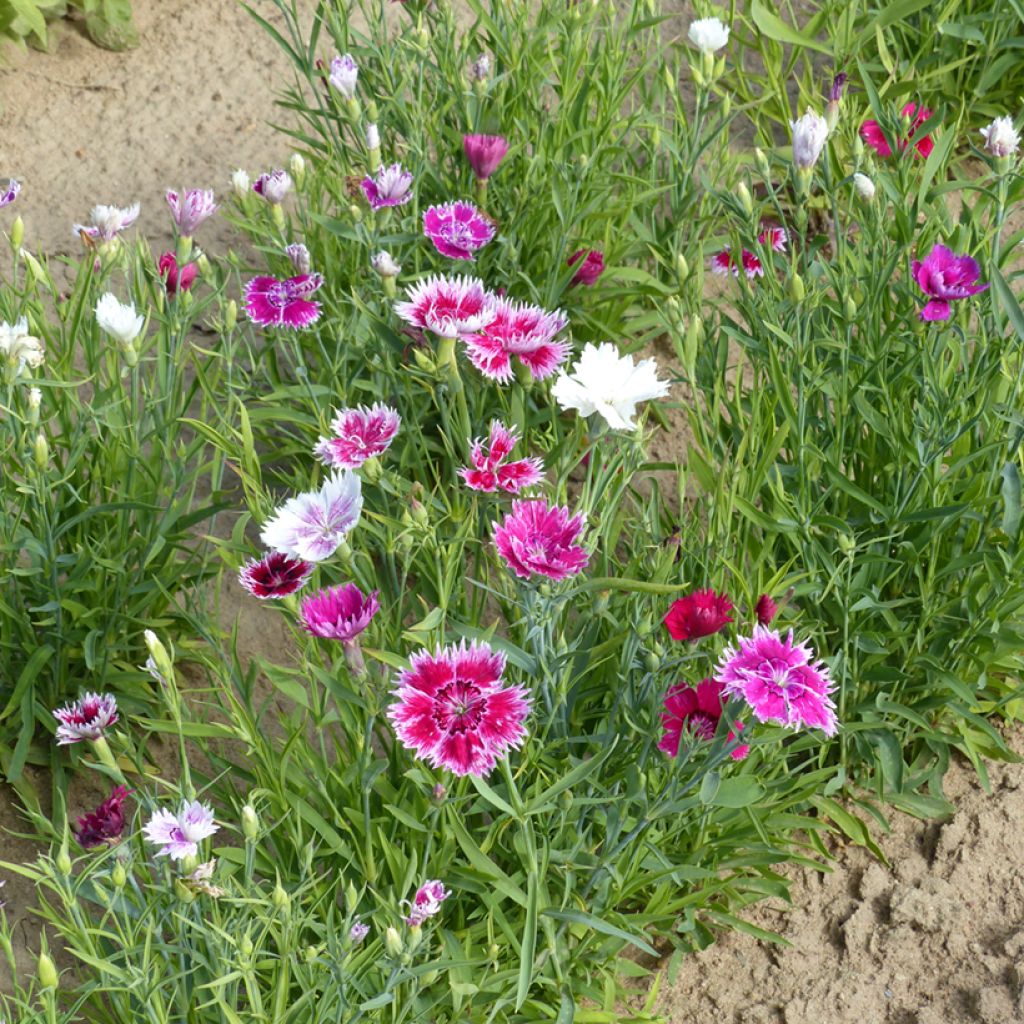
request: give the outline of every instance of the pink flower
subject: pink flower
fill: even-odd
[[[478,134],[466,134],[464,138],[464,151],[477,179],[485,182],[496,170],[508,152],[508,141],[502,136],[498,136]]]
[[[365,596],[355,584],[350,583],[345,585],[322,590],[304,599],[301,605],[301,616],[305,630],[315,636],[350,643],[365,630],[379,609],[378,590]]]
[[[0,209],[14,202],[21,190],[21,183],[11,177],[8,182],[7,188],[0,195]]]
[[[143,828],[146,841],[162,847],[155,856],[167,856],[173,861],[198,854],[198,843],[218,831],[220,826],[215,823],[213,810],[207,805],[193,801],[183,805],[177,815],[167,810],[158,810]]]
[[[678,756],[681,740],[685,732],[706,741],[713,740],[723,713],[723,685],[714,680],[706,678],[694,688],[682,682],[671,687],[665,699],[661,719],[665,732],[657,747],[672,757]],[[739,745],[729,755],[735,760],[743,760],[749,752],[749,745]],[[734,721],[726,739],[731,742],[736,739],[736,733],[743,729],[742,723]]]
[[[181,195],[173,190],[166,191],[166,199],[179,234],[183,237],[192,237],[196,229],[217,210],[214,192],[210,190],[192,189]]]
[[[506,515],[502,524],[492,523],[494,540],[498,553],[517,576],[525,579],[536,573],[556,581],[580,573],[587,565],[589,556],[583,547],[575,543],[583,530],[583,514],[571,515],[566,507],[549,506],[545,500],[521,500],[513,502],[511,512]]]
[[[412,901],[402,901],[409,904],[410,910],[404,922],[410,927],[417,927],[423,924],[425,920],[436,915],[440,910],[442,902],[448,898],[451,894],[439,880],[431,880],[424,883],[416,892]]]
[[[77,819],[78,826],[75,832],[75,838],[83,848],[89,849],[105,845],[112,845],[121,839],[126,821],[123,803],[129,797],[129,791],[123,786],[118,785],[114,787],[109,797],[97,806],[95,810]]]
[[[189,291],[197,275],[197,266],[193,263],[188,263],[179,271],[177,260],[173,252],[164,252],[158,262],[158,272],[165,281],[165,288],[168,295],[173,295],[179,291]]]
[[[728,597],[724,594],[719,595],[711,588],[695,591],[674,602],[665,617],[664,622],[671,636],[678,641],[691,641],[717,633],[726,625],[733,621],[727,613],[734,608]]]
[[[394,310],[400,317],[413,327],[428,331],[442,338],[460,338],[465,341],[483,330],[496,316],[495,300],[477,278],[462,276],[448,278],[433,276],[417,283],[407,290],[408,301],[397,303]]]
[[[765,626],[769,624],[774,618],[778,611],[778,607],[775,601],[767,594],[761,594],[756,602],[755,613],[758,621],[760,625]]]
[[[291,329],[297,329],[309,326],[318,320],[321,309],[320,304],[308,298],[323,285],[323,277],[319,274],[304,274],[281,281],[271,276],[259,276],[247,282],[243,291],[247,313],[252,321],[262,326],[279,326]]]
[[[486,775],[509,750],[520,747],[526,736],[524,721],[530,709],[530,697],[526,690],[517,686],[502,686],[505,654],[493,651],[488,644],[474,642],[468,648],[463,640],[458,646],[438,647],[434,653],[422,649],[410,658],[410,668],[400,674],[395,694],[397,701],[388,708],[388,715],[402,744],[433,767],[442,767],[458,775]]]
[[[260,175],[253,185],[253,190],[272,205],[280,205],[292,189],[293,182],[289,174],[284,169],[277,169],[271,172],[266,172]]]
[[[829,695],[835,689],[826,665],[814,660],[814,654],[807,645],[794,643],[792,630],[784,641],[776,630],[757,624],[751,638],[739,638],[738,648],[727,647],[715,671],[714,679],[723,685],[725,696],[739,696],[747,703],[758,720],[794,727],[821,728],[828,737],[834,735],[838,727],[834,704]]]
[[[512,462],[505,462],[519,439],[516,434],[508,429],[497,419],[491,423],[486,456],[483,450],[483,439],[473,440],[470,457],[473,466],[460,469],[459,474],[471,489],[486,492],[493,492],[500,488],[510,493],[516,493],[523,488],[535,485],[543,479],[543,464],[539,458],[528,458]]]
[[[473,260],[473,253],[491,241],[495,234],[495,225],[480,212],[474,204],[462,200],[429,207],[424,214],[424,232],[442,255],[455,259]]]
[[[580,266],[570,281],[570,285],[576,285],[593,286],[602,274],[605,268],[603,252],[599,250],[578,249],[567,261],[567,266],[572,267],[579,262]]]
[[[913,142],[917,156],[927,158],[933,149],[933,142],[927,134],[915,140],[915,132],[932,114],[931,110],[910,102],[905,105],[901,112],[905,119],[912,119],[906,137],[899,141],[898,146],[901,153]],[[886,137],[877,121],[870,119],[865,121],[861,127],[861,137],[881,156],[887,158],[892,156],[892,150]]]
[[[367,199],[373,209],[403,205],[413,198],[411,187],[413,180],[413,173],[404,170],[398,162],[386,167],[380,168],[375,177],[365,177],[360,184]]]
[[[554,340],[555,336],[567,326],[569,320],[560,310],[550,312],[529,303],[517,303],[506,297],[494,299],[494,317],[481,333],[465,340],[470,361],[485,375],[496,381],[507,382],[513,377],[512,356],[517,357],[522,364],[528,368],[534,379],[543,379],[555,371],[566,359],[570,351],[570,343]]]
[[[346,469],[355,469],[369,459],[383,454],[390,446],[398,432],[401,420],[396,410],[386,405],[378,403],[369,408],[363,406],[339,410],[330,426],[336,437],[320,439],[313,453],[329,466]]]
[[[988,283],[980,284],[976,283],[980,275],[980,267],[974,259],[967,255],[957,255],[941,244],[936,244],[923,262],[913,261],[912,270],[917,283],[926,294],[932,297],[920,312],[920,318],[925,321],[946,321],[951,315],[950,301],[965,298],[984,291],[989,287]]]
[[[738,278],[739,270],[727,245],[723,250],[713,256],[711,262],[711,269],[713,273],[723,275],[730,273]],[[743,249],[741,258],[744,271],[749,279],[764,275],[763,267],[759,258],[749,250]]]
[[[87,692],[78,700],[52,712],[59,723],[56,732],[57,745],[67,745],[86,740],[94,741],[102,738],[106,729],[115,724],[119,719],[116,698],[110,694],[99,694]]]
[[[768,226],[763,228],[758,237],[758,241],[761,245],[769,247],[773,250],[780,253],[785,251],[788,238],[787,232],[784,228],[776,226]]]
[[[306,492],[287,501],[265,525],[260,536],[266,546],[278,552],[306,561],[317,562],[329,558],[338,548],[348,533],[359,521],[362,506],[361,485],[358,475],[347,470],[338,470],[323,482],[319,491]]]
[[[277,552],[271,552],[259,560],[251,560],[239,571],[239,581],[244,588],[259,599],[280,599],[297,591],[307,582],[315,568],[313,563]]]

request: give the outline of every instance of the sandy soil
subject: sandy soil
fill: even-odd
[[[856,849],[839,850],[832,873],[796,875],[793,907],[758,907],[751,918],[787,936],[791,948],[770,947],[742,936],[727,936],[715,947],[684,962],[675,984],[666,987],[659,1009],[672,1024],[940,1024],[1004,1024],[1024,1018],[1024,888],[1020,873],[1020,821],[1024,812],[1024,769],[1017,765],[993,770],[993,794],[983,793],[967,769],[954,769],[947,788],[961,809],[954,821],[943,824],[898,820],[884,843],[891,871]],[[124,55],[99,51],[71,24],[56,28],[53,54],[6,55],[12,64],[0,73],[0,130],[3,140],[1,175],[15,175],[26,185],[17,207],[26,222],[26,247],[51,254],[77,250],[70,226],[96,203],[143,203],[139,227],[158,245],[171,237],[162,191],[172,186],[226,189],[231,171],[238,165],[254,172],[284,163],[290,152],[288,141],[267,124],[279,115],[272,105],[275,91],[291,74],[285,59],[234,0],[135,0],[142,46]],[[225,587],[221,612],[228,621],[240,613],[242,645],[276,654],[287,641],[279,619]],[[9,834],[23,829],[10,797],[0,793],[0,861],[34,857],[34,846]],[[9,875],[4,895],[9,913],[21,918],[31,899],[31,886]],[[232,242],[227,224],[206,224],[200,244],[220,252]],[[30,950],[38,947],[31,921],[22,923],[19,934]],[[274,20],[270,3],[254,0],[255,7]]]

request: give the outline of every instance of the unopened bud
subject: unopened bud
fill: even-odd
[[[766,179],[770,178],[770,165],[767,157],[763,150],[759,148],[755,148],[754,155],[757,168],[762,177]]]
[[[853,553],[856,547],[855,539],[844,533],[839,535],[837,542],[839,548],[844,554],[849,555]]]
[[[238,307],[236,301],[232,299],[225,305],[224,312],[224,331],[228,333],[232,332],[237,324],[238,312]]]
[[[148,629],[143,632],[147,648],[157,670],[163,679],[170,680],[174,677],[173,665],[167,650],[154,631]]]
[[[805,299],[805,287],[801,277],[798,273],[794,272],[789,279],[789,288],[790,296],[793,302],[799,304]]]
[[[301,188],[305,177],[306,169],[306,164],[304,158],[300,153],[297,152],[292,154],[289,163],[289,171],[294,182],[297,188]]]
[[[389,926],[386,930],[384,940],[385,949],[389,956],[394,957],[400,956],[403,950],[403,944],[402,939],[397,929],[393,926]]]
[[[247,198],[251,192],[252,186],[250,178],[247,172],[242,169],[236,169],[232,175],[231,181],[233,190],[235,194],[238,198],[243,200]]]
[[[117,860],[111,874],[111,879],[114,886],[119,889],[124,887],[127,881],[127,875],[125,867],[121,861]]]
[[[876,188],[872,180],[865,174],[858,172],[853,175],[853,181],[855,189],[859,197],[867,203],[874,199],[876,192]]]
[[[47,277],[45,272],[42,266],[39,262],[31,253],[26,250],[22,249],[20,255],[28,268],[30,274],[36,283],[42,283],[46,281]]]
[[[351,880],[347,884],[345,891],[345,903],[347,911],[350,915],[354,913],[358,907],[359,903],[359,894]]]
[[[745,212],[749,215],[753,215],[753,204],[751,195],[748,188],[744,182],[740,182],[737,186],[736,193]]]
[[[37,387],[31,387],[28,392],[28,402],[29,420],[32,425],[36,425],[39,420],[39,414],[42,397],[42,391]]]
[[[319,955],[319,950],[316,946],[308,945],[304,952],[304,958],[307,964],[311,964],[316,961]]]
[[[419,945],[422,939],[422,927],[415,925],[409,928],[407,939],[407,952],[412,954]]]
[[[272,905],[279,910],[287,910],[290,904],[290,898],[278,879],[271,896]]]
[[[18,251],[21,247],[24,239],[24,222],[19,214],[13,221],[10,232],[10,242],[13,249]]]
[[[689,277],[690,270],[684,255],[681,253],[676,254],[676,272],[679,285],[682,286]]]
[[[653,629],[653,618],[650,614],[646,614],[640,621],[637,627],[637,634],[641,637],[649,635]]]
[[[847,296],[844,305],[844,310],[847,321],[854,322],[857,318],[858,307],[852,296]]]
[[[33,456],[36,467],[41,470],[48,466],[50,452],[47,440],[43,433],[39,431],[33,443]]]
[[[374,255],[371,259],[371,265],[373,270],[382,278],[396,278],[401,271],[401,267],[393,258],[389,252],[382,250]]]
[[[260,828],[259,818],[255,809],[251,804],[245,804],[241,811],[241,826],[244,837],[251,842],[257,838]]]
[[[355,204],[351,204],[348,209],[349,214],[354,222],[358,223],[362,221],[363,217],[363,212],[361,208]]]
[[[41,989],[52,990],[57,988],[59,979],[54,962],[45,950],[40,952],[37,963],[37,975]]]
[[[195,264],[199,275],[203,277],[208,277],[210,270],[210,265],[209,260],[204,252],[199,252],[196,257]]]
[[[432,790],[432,800],[436,803],[440,804],[445,800],[447,793],[446,787],[440,783],[436,783]]]
[[[422,527],[428,526],[429,521],[429,515],[424,505],[416,499],[413,499],[410,506],[411,515],[414,523]]]
[[[72,869],[72,863],[69,855],[67,838],[65,838],[62,843],[55,862],[57,869],[61,874],[66,876],[70,874]]]
[[[254,945],[249,934],[247,933],[241,937],[239,944],[239,950],[243,957],[247,958],[251,957],[254,951]]]
[[[490,961],[494,963],[498,963],[501,953],[501,947],[495,942],[491,942],[487,951],[487,956]]]
[[[645,655],[644,662],[646,670],[650,673],[656,672],[660,666],[660,660],[658,656],[651,651]]]

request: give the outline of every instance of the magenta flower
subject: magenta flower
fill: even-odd
[[[815,661],[813,651],[805,644],[794,643],[792,630],[784,641],[776,630],[757,624],[750,638],[739,638],[738,648],[727,647],[715,669],[714,679],[723,685],[724,695],[742,697],[758,720],[793,727],[821,728],[828,737],[834,735],[838,727],[834,704],[829,694],[835,689],[827,668],[821,661]]]
[[[425,211],[423,221],[425,235],[430,239],[441,254],[453,259],[473,260],[474,253],[492,240],[495,234],[495,227],[492,221],[483,215],[474,204],[463,201],[455,201],[439,205],[431,206]]]
[[[694,591],[673,602],[663,620],[672,638],[678,641],[691,641],[717,633],[733,620],[728,613],[734,608],[726,594],[717,594],[712,588]]]
[[[397,411],[389,406],[378,403],[369,408],[363,406],[343,409],[337,412],[330,427],[336,436],[329,438],[321,438],[313,451],[325,464],[342,469],[355,469],[371,458],[381,455],[389,448],[400,428],[401,420]]]
[[[97,806],[95,810],[77,819],[76,840],[85,850],[105,845],[113,845],[121,839],[126,821],[124,803],[130,794],[124,786],[119,785],[114,787],[109,797]]]
[[[555,371],[566,359],[570,351],[569,342],[554,340],[555,336],[567,326],[568,318],[559,310],[550,313],[535,305],[514,302],[505,296],[494,300],[494,317],[481,333],[465,340],[470,361],[486,376],[499,382],[507,382],[513,377],[512,356],[517,357],[529,370],[534,379],[543,379]]]
[[[116,698],[110,694],[99,694],[87,692],[78,700],[52,712],[59,723],[56,732],[57,745],[68,745],[85,740],[94,741],[102,738],[106,729],[115,724],[119,719]]]
[[[730,273],[737,278],[739,274],[739,268],[733,258],[728,245],[723,250],[713,256],[711,260],[711,272],[721,275]],[[749,280],[763,275],[764,271],[760,259],[753,253],[743,248],[741,258],[743,269]]]
[[[507,153],[509,148],[507,140],[502,136],[498,136],[478,134],[466,134],[464,138],[464,151],[476,178],[481,181],[486,181],[495,172]]]
[[[249,561],[239,572],[239,581],[243,587],[260,600],[283,598],[297,591],[308,581],[315,567],[312,563],[277,552],[271,552],[261,559]]]
[[[179,234],[183,237],[192,237],[199,226],[207,219],[215,213],[218,208],[213,190],[192,189],[180,194],[172,190],[166,191],[166,199]]]
[[[572,267],[579,263],[579,267],[570,281],[570,285],[576,285],[593,286],[602,274],[605,268],[603,252],[599,250],[578,249],[567,261],[567,266]]]
[[[755,614],[759,624],[765,626],[771,623],[778,611],[777,603],[766,593],[760,595],[756,603],[755,610]]]
[[[161,255],[157,265],[159,275],[164,279],[167,295],[173,295],[180,291],[184,292],[189,290],[194,282],[198,272],[196,263],[187,263],[183,268],[179,268],[175,254],[171,252],[166,252]]]
[[[984,291],[989,287],[989,283],[977,284],[981,269],[974,259],[967,255],[957,255],[941,244],[936,244],[923,262],[913,261],[912,272],[920,288],[931,298],[919,313],[920,318],[925,321],[944,321],[949,319],[952,313],[950,301],[965,298]]]
[[[301,615],[306,632],[321,638],[335,639],[347,644],[365,630],[379,609],[378,590],[365,596],[355,584],[351,583],[323,590],[303,599],[301,606]]]
[[[335,552],[347,534],[359,521],[362,506],[361,485],[357,474],[344,470],[338,470],[323,482],[319,491],[307,492],[287,501],[265,525],[260,538],[267,547],[291,557],[313,562],[324,561]]]
[[[530,709],[529,693],[519,686],[502,686],[505,654],[493,651],[487,643],[473,643],[467,647],[464,640],[458,646],[438,647],[433,654],[423,649],[410,658],[410,668],[400,673],[395,702],[387,711],[401,744],[434,767],[442,767],[458,775],[487,775],[510,749],[519,747],[527,736],[523,723]]]
[[[8,182],[7,189],[0,194],[0,209],[14,202],[21,190],[21,185],[19,181],[12,178]]]
[[[931,110],[910,102],[905,105],[901,112],[904,118],[912,121],[905,137],[899,141],[898,148],[902,154],[911,143],[915,146],[915,156],[927,158],[933,149],[933,142],[928,134],[915,139],[916,130],[933,114]],[[864,122],[861,128],[861,136],[882,158],[892,157],[892,150],[878,122],[870,118]]]
[[[489,294],[480,279],[464,276],[449,278],[434,276],[417,283],[407,290],[408,301],[396,303],[395,312],[411,326],[428,331],[442,338],[459,338],[466,341],[484,329],[497,315],[494,297]]]
[[[398,162],[386,167],[381,167],[375,177],[368,176],[361,181],[360,186],[373,209],[403,205],[413,198],[411,188],[413,180],[413,173],[404,170]]]
[[[661,718],[664,734],[657,746],[672,758],[678,756],[682,737],[686,734],[708,741],[714,738],[720,720],[723,715],[723,685],[712,679],[705,679],[694,688],[682,681],[671,687],[665,699]],[[749,752],[749,745],[739,745],[729,755],[735,760],[743,760]],[[743,729],[743,723],[733,722],[727,736],[729,742],[735,741],[737,733]]]
[[[282,203],[293,187],[293,183],[289,174],[284,169],[277,169],[273,171],[261,174],[253,184],[253,190],[272,205],[278,205]]]
[[[590,558],[584,548],[576,543],[583,529],[583,517],[581,513],[571,517],[567,508],[548,505],[544,499],[513,501],[511,512],[506,515],[502,524],[492,523],[494,540],[498,553],[517,576],[525,579],[537,573],[555,581],[580,573],[586,566]]]
[[[156,853],[156,857],[167,856],[172,860],[180,860],[186,857],[198,855],[198,843],[214,834],[221,827],[215,823],[213,809],[197,801],[183,804],[177,815],[165,809],[157,811],[143,829],[146,840],[161,847]]]
[[[439,880],[431,880],[426,882],[417,890],[412,901],[401,901],[410,907],[409,913],[404,922],[410,927],[419,927],[428,919],[436,915],[440,911],[442,902],[448,898],[451,894]]]
[[[543,464],[539,458],[527,458],[512,462],[506,461],[519,439],[515,433],[507,428],[497,419],[491,423],[486,456],[483,439],[475,439],[472,443],[470,458],[473,465],[459,470],[459,474],[471,489],[486,492],[493,492],[500,488],[510,493],[518,493],[521,489],[535,485],[543,479]]]
[[[262,326],[279,326],[291,329],[300,329],[311,325],[319,319],[321,308],[320,303],[309,298],[323,285],[323,276],[315,273],[296,276],[282,281],[270,276],[259,276],[250,280],[244,287],[244,297],[247,313],[252,321]]]
[[[310,255],[307,246],[302,243],[292,243],[285,247],[285,253],[298,275],[309,275],[311,266]]]

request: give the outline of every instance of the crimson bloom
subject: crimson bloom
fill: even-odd
[[[912,143],[918,156],[927,158],[933,149],[932,139],[927,134],[915,139],[916,130],[933,115],[931,110],[922,106],[918,107],[914,102],[905,104],[901,112],[904,118],[911,120],[906,136],[898,142],[899,152],[904,152]],[[861,126],[861,137],[882,157],[887,158],[892,156],[892,149],[877,120],[868,119]]]
[[[475,252],[492,240],[496,232],[494,223],[482,214],[474,204],[462,200],[429,207],[425,212],[423,222],[425,235],[430,239],[441,254],[453,259],[473,260]]]
[[[401,420],[397,410],[381,403],[376,403],[371,407],[359,406],[338,411],[331,425],[334,437],[320,439],[313,452],[327,465],[345,469],[355,469],[371,458],[381,455],[389,448],[400,428]]]
[[[758,242],[762,245],[768,247],[777,252],[785,252],[788,236],[785,228],[778,226],[769,225],[763,228],[758,237]]]
[[[301,616],[305,630],[316,637],[340,640],[344,643],[350,643],[365,630],[379,609],[378,590],[365,596],[355,584],[350,583],[345,585],[322,590],[304,599],[301,605]]]
[[[957,255],[941,244],[935,244],[924,261],[913,261],[912,268],[914,277],[920,287],[931,298],[918,314],[923,321],[946,321],[952,314],[950,301],[965,298],[984,291],[989,287],[989,283],[977,284],[981,269],[976,261],[968,255]]]
[[[506,461],[519,439],[515,433],[507,428],[497,419],[491,423],[486,455],[483,439],[473,440],[470,455],[472,466],[460,469],[459,474],[471,489],[486,492],[493,492],[500,488],[510,493],[516,493],[523,488],[535,485],[543,479],[543,466],[541,460],[533,457],[511,462]]]
[[[695,591],[672,603],[665,617],[664,622],[672,638],[678,641],[690,641],[717,633],[726,625],[734,620],[727,614],[734,607],[725,594],[718,595],[712,588]]]
[[[165,282],[165,288],[168,295],[173,295],[179,291],[184,292],[190,289],[198,273],[196,263],[188,263],[180,269],[174,253],[168,251],[161,255],[158,262],[158,272]]]
[[[555,340],[555,336],[567,326],[569,320],[561,310],[550,312],[529,303],[518,303],[504,296],[493,300],[494,318],[483,328],[481,333],[465,339],[469,360],[486,376],[503,384],[513,377],[512,356],[516,357],[530,372],[534,379],[543,379],[555,371],[566,359],[570,351],[569,342]]]
[[[572,267],[579,264],[578,268],[570,281],[570,285],[576,285],[593,286],[602,274],[605,268],[603,251],[594,249],[590,250],[579,249],[570,256],[567,262],[567,266]]]
[[[583,529],[583,514],[571,515],[566,507],[549,506],[544,499],[513,501],[511,512],[506,515],[501,525],[492,522],[494,542],[500,556],[518,577],[526,579],[535,573],[553,580],[561,580],[581,572],[589,562],[589,555],[583,547],[576,543]]]
[[[443,767],[459,776],[488,774],[509,750],[521,746],[527,734],[523,723],[530,710],[530,695],[523,687],[503,685],[504,653],[493,651],[486,642],[438,647],[433,654],[424,649],[410,657],[410,668],[400,673],[395,701],[387,711],[401,744],[434,767]]]
[[[464,138],[464,150],[475,176],[478,180],[485,181],[495,172],[507,153],[509,148],[507,140],[502,136],[475,134],[466,134]]]
[[[251,560],[239,571],[239,581],[244,588],[259,599],[280,599],[297,591],[308,581],[316,566],[311,562],[279,552],[273,551],[259,560]]]
[[[775,601],[767,594],[761,594],[756,602],[755,613],[759,624],[764,625],[768,625],[774,618],[778,611],[778,607]]]
[[[244,293],[246,310],[251,320],[262,326],[277,326],[293,329],[298,329],[312,325],[320,316],[321,305],[310,298],[323,284],[322,274],[315,273],[298,275],[282,281],[270,276],[259,276],[246,283]]]
[[[711,272],[721,275],[730,273],[737,278],[739,274],[739,266],[733,256],[728,245],[723,250],[715,254],[711,260]],[[763,276],[764,272],[760,259],[750,250],[742,249],[740,262],[748,279]]]
[[[89,849],[105,845],[112,845],[121,839],[126,822],[124,803],[130,793],[125,787],[120,785],[113,788],[110,796],[96,807],[94,811],[78,818],[78,826],[75,832],[75,838],[83,848]]]
[[[708,741],[715,736],[723,711],[723,685],[712,679],[705,679],[694,688],[682,681],[671,687],[665,699],[661,719],[665,732],[657,747],[673,758],[678,755],[684,733]],[[735,760],[743,760],[749,752],[749,745],[739,745],[729,755]],[[742,722],[731,722],[732,729],[727,733],[727,740],[731,742],[736,739],[736,734],[744,728]]]

